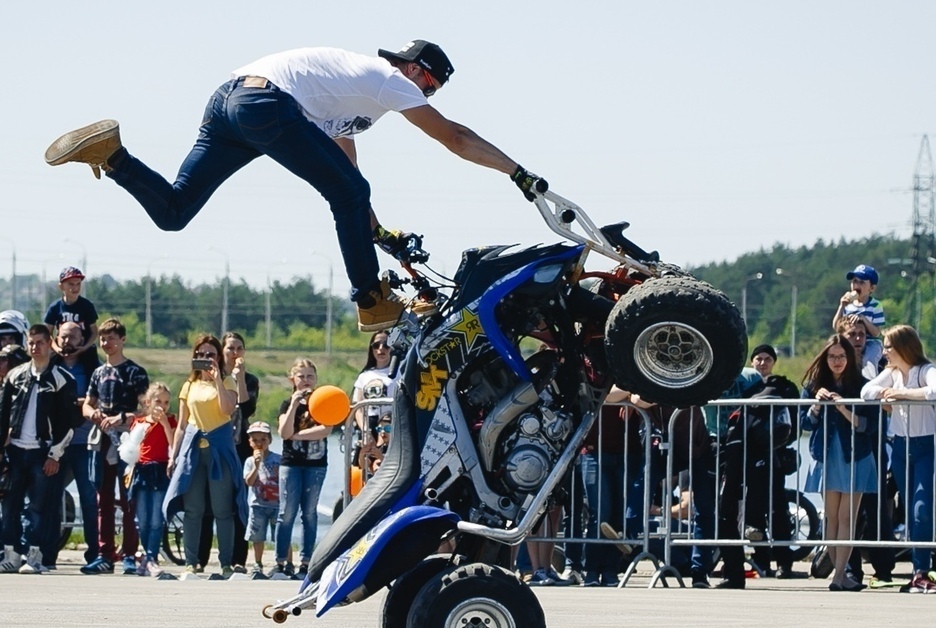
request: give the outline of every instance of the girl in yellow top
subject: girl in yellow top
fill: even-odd
[[[219,556],[223,576],[228,577],[233,573],[232,560],[234,537],[234,507],[237,502],[240,517],[246,521],[246,498],[240,476],[240,464],[235,451],[231,419],[237,400],[236,384],[230,376],[224,377],[224,358],[220,341],[213,336],[203,335],[194,342],[193,358],[211,360],[211,369],[193,370],[180,390],[179,423],[175,434],[169,468],[172,482],[164,507],[168,517],[178,498],[184,495],[184,547],[187,572],[196,573],[200,528],[208,495],[216,522]]]

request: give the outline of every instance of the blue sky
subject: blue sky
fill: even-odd
[[[272,52],[308,45],[336,46],[367,53],[424,37],[445,48],[457,72],[431,101],[443,114],[470,127],[528,168],[546,177],[555,191],[584,207],[598,224],[628,220],[630,238],[673,263],[690,266],[727,259],[779,242],[795,245],[882,233],[910,234],[912,177],[921,136],[936,129],[936,89],[933,78],[935,3],[921,1],[659,2],[494,2],[483,0],[415,5],[370,1],[342,2],[167,0],[157,3],[51,1],[6,3],[0,11],[5,27],[0,44],[5,66],[0,180],[4,229],[0,241],[0,276],[9,276],[11,238],[16,247],[18,274],[57,270],[86,257],[90,274],[110,273],[120,278],[177,272],[194,281],[213,281],[229,262],[232,276],[257,285],[307,274],[324,287],[332,263],[337,293],[348,290],[329,211],[316,192],[269,160],[258,160],[227,181],[184,232],[160,233],[132,198],[110,181],[95,181],[85,165],[46,166],[42,151],[59,134],[100,118],[117,118],[129,150],[171,179],[190,148],[207,99],[235,67]],[[360,167],[373,186],[373,203],[384,224],[424,234],[435,268],[452,273],[462,249],[483,244],[548,242],[556,239],[505,176],[458,159],[394,113],[357,138]]]

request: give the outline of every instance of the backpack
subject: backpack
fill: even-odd
[[[767,379],[756,383],[741,393],[742,398],[769,398],[800,399],[800,389],[790,380],[784,376],[772,374]],[[784,429],[775,430],[774,439],[775,447],[785,446],[794,442],[799,436],[799,407],[795,405],[786,406],[789,431],[785,433]],[[766,411],[765,421],[769,420],[770,406],[763,406],[762,410]],[[773,406],[775,414],[779,413],[781,406]],[[783,421],[782,417],[778,416],[774,419]],[[783,436],[782,443],[777,441],[782,440],[778,436]]]

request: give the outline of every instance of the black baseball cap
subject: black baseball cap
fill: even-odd
[[[454,72],[454,70],[447,56],[438,45],[424,40],[413,40],[404,45],[400,51],[395,53],[382,49],[378,49],[378,56],[387,59],[397,59],[417,63],[423,67],[443,86]]]

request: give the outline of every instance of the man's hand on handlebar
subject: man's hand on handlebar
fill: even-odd
[[[422,250],[422,236],[398,230],[388,230],[379,224],[373,231],[374,242],[385,252],[401,262],[423,263],[429,258],[428,253]]]
[[[374,241],[383,251],[399,260],[403,259],[402,257],[405,252],[408,240],[414,234],[408,234],[398,230],[388,230],[379,224],[373,231]]]
[[[518,165],[511,178],[522,192],[527,200],[531,202],[535,200],[534,192],[545,193],[548,188],[548,182],[537,175],[524,169],[522,166]]]

